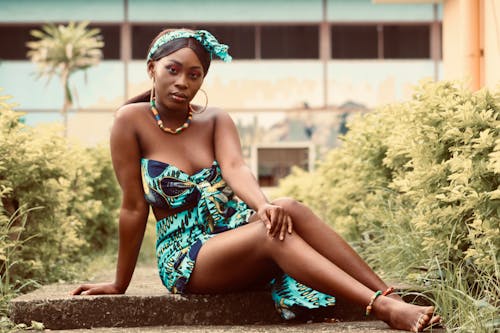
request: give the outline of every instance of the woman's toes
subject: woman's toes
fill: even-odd
[[[425,326],[425,323],[429,320],[428,315],[424,314],[420,314],[420,315],[417,320],[415,327],[415,332],[421,332]]]
[[[430,321],[429,324],[429,325],[433,325],[437,324],[441,322],[441,317],[438,315],[434,316],[433,316]]]
[[[438,315],[434,316],[432,312],[428,314],[424,313],[420,314],[420,315],[414,327],[414,332],[420,332],[424,330],[425,328],[430,327],[439,323],[440,323],[441,317]]]

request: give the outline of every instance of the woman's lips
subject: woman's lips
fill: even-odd
[[[186,95],[180,94],[171,94],[172,99],[177,102],[186,102],[188,98],[187,97]]]

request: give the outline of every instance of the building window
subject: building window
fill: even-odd
[[[355,26],[339,25],[337,26],[332,26],[331,35],[332,57],[336,59],[369,59],[378,58],[378,34],[376,25],[363,25]]]
[[[96,28],[100,29],[100,35],[102,36],[104,43],[102,50],[104,60],[116,60],[120,59],[120,25],[88,25],[92,28]]]
[[[319,56],[319,30],[318,26],[263,26],[261,29],[261,58],[266,59],[317,59]],[[183,27],[191,29],[204,29],[209,31],[222,43],[226,44],[230,47],[228,52],[236,59],[256,59],[256,26],[233,26],[201,25],[195,26],[187,24],[177,24],[176,27]],[[132,26],[133,42],[132,55],[133,59],[144,59],[150,42],[163,28],[155,25],[136,25]]]
[[[219,42],[229,46],[229,54],[235,59],[255,59],[255,26],[201,26],[196,28],[207,30],[213,34],[217,38]]]
[[[38,29],[41,27],[38,25],[21,25],[19,26],[0,26],[0,45],[2,45],[0,48],[0,60],[27,60],[27,53],[29,49],[26,46],[26,42],[36,39],[30,35],[30,31],[34,29]]]
[[[261,26],[261,57],[264,59],[319,59],[319,26]]]
[[[255,26],[196,26],[188,24],[176,24],[175,28],[186,28],[195,30],[202,29],[207,30],[212,33],[220,42],[229,45],[229,52],[234,59],[251,59],[255,58]],[[165,28],[164,26],[150,25],[134,25],[132,28],[133,43],[132,54],[133,59],[145,59],[149,45],[155,36]]]
[[[383,30],[384,58],[390,58],[394,59],[401,58],[426,59],[430,58],[430,25],[384,25]]]
[[[146,60],[148,50],[151,42],[156,36],[159,33],[165,28],[165,26],[155,25],[133,25],[132,28],[132,59]]]
[[[407,58],[420,59],[428,59],[431,57],[430,52],[430,24],[410,25],[380,24],[378,25],[333,25],[331,32],[332,58],[337,59],[374,59],[378,58],[393,59]]]
[[[35,29],[40,30],[45,23],[39,23],[41,24],[26,25],[0,26],[0,48],[0,59],[5,60],[28,60],[27,55],[28,49],[26,46],[26,42],[37,39],[30,35],[30,31]],[[103,59],[120,59],[120,29],[118,25],[110,26],[112,25],[102,26],[91,25],[91,27],[99,28],[105,44],[102,49],[103,53]]]
[[[312,147],[310,144],[290,143],[279,143],[281,144],[261,145],[254,147],[256,156],[257,172],[258,181],[260,186],[271,187],[278,185],[279,180],[289,175],[293,166],[299,167],[307,171],[311,171],[313,158],[312,153]]]

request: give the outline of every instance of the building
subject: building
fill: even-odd
[[[223,42],[229,45],[234,61],[230,64],[214,61],[204,84],[211,105],[222,107],[231,114],[239,126],[245,151],[250,158],[251,146],[270,142],[275,149],[278,142],[299,142],[298,148],[314,143],[319,147],[319,155],[335,143],[339,127],[346,113],[369,109],[379,105],[408,98],[414,85],[423,78],[442,79],[441,24],[444,7],[439,3],[394,4],[367,0],[107,0],[0,0],[0,86],[6,94],[12,95],[20,110],[27,112],[26,121],[31,124],[47,121],[60,121],[59,110],[62,104],[62,90],[55,79],[48,83],[34,78],[35,67],[27,60],[25,43],[30,39],[29,31],[47,22],[65,23],[71,20],[90,20],[93,26],[100,28],[105,42],[103,62],[86,72],[73,75],[71,86],[76,97],[69,121],[69,135],[91,144],[107,140],[114,110],[128,98],[151,87],[146,73],[145,54],[150,40],[164,27],[204,28],[211,31]],[[205,102],[202,95],[198,100],[201,105]],[[269,170],[278,166],[268,165]]]
[[[469,79],[471,89],[476,90],[483,87],[494,88],[500,83],[500,2],[495,0],[379,0],[374,0],[375,3],[386,4],[442,3],[443,9],[443,49],[444,79]]]

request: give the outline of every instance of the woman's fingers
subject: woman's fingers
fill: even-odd
[[[88,285],[81,285],[70,293],[72,294],[70,295],[79,295],[83,293],[84,291],[88,289],[87,286]]]
[[[281,224],[281,228],[279,238],[282,242],[283,241],[288,227],[288,222],[286,218],[286,216],[284,220],[281,220],[284,222]]]
[[[259,212],[259,216],[266,226],[267,230],[267,234],[272,238],[278,238],[283,241],[287,232],[291,234],[293,230],[293,226],[291,218],[288,214],[282,207],[272,205],[268,205]]]
[[[290,234],[292,234],[293,230],[293,225],[291,217],[288,214],[287,216],[288,232]]]
[[[278,222],[277,219],[276,209],[273,206],[270,210],[269,208],[269,212],[271,223],[271,228],[269,231],[269,235],[273,238],[274,238]]]
[[[284,212],[282,208],[281,207],[277,207],[273,209],[274,214],[272,222],[273,228],[271,234],[272,238],[278,238],[280,235],[283,224]]]
[[[276,237],[279,237],[280,240],[284,240],[283,239],[281,236],[282,234],[284,238],[283,231],[284,226],[286,231],[286,214],[282,208],[280,208],[279,211],[279,218],[278,216],[279,225],[276,231]]]
[[[116,286],[112,283],[103,283],[101,284],[83,284],[71,292],[72,295],[88,295],[109,294],[117,294],[124,293],[117,289]]]
[[[94,295],[106,293],[105,291],[101,290],[97,287],[96,287],[88,289],[84,292],[82,292],[82,295]]]
[[[271,230],[272,225],[270,220],[268,216],[267,217],[267,212],[265,209],[263,212],[259,213],[259,216],[260,218],[263,222],[266,227],[267,231],[268,229],[268,233],[269,235],[269,230]]]
[[[284,210],[283,208],[279,207],[278,206],[275,210],[275,218],[273,222],[273,226],[274,228],[272,234],[272,238],[276,237],[282,240],[284,239],[288,225],[287,217],[288,215]]]
[[[274,207],[269,210],[270,214],[271,225],[270,234],[273,239],[276,235],[278,229],[279,231],[279,210]]]
[[[282,222],[281,230],[280,235],[280,240],[284,240],[285,237],[287,232],[289,233],[287,234],[292,234],[293,229],[293,225],[291,217],[288,214],[284,214]]]

